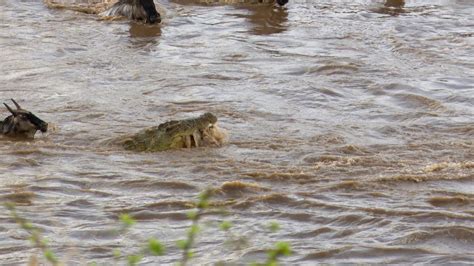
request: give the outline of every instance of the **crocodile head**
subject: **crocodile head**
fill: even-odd
[[[196,118],[187,119],[179,121],[170,121],[168,125],[165,130],[172,140],[171,146],[175,148],[186,148],[197,147],[202,146],[203,140],[203,133],[211,127],[217,122],[217,118],[213,113],[207,112]]]
[[[192,118],[183,120],[175,120],[164,123],[159,125],[159,129],[164,131],[171,137],[178,137],[192,135],[195,131],[202,130],[217,122],[217,117],[211,113],[208,112],[196,118]]]
[[[217,117],[211,113],[209,112],[207,112],[197,118],[197,120],[201,123],[203,128],[207,128],[208,126],[216,123],[217,121]]]
[[[44,133],[48,130],[48,124],[29,111],[22,109],[18,103],[15,100],[11,99],[15,106],[17,110],[11,109],[5,102],[4,104],[11,114],[11,115],[6,118],[1,125],[1,133],[6,136],[16,138],[28,138],[30,139],[34,138],[35,133],[39,130]]]

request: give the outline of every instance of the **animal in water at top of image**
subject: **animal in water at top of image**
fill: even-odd
[[[403,8],[405,5],[405,0],[387,0],[384,2],[384,6],[386,7]]]
[[[220,146],[227,141],[228,135],[226,131],[217,126],[217,117],[213,114],[208,112],[196,118],[192,118],[181,120],[174,120],[163,123],[157,126],[142,130],[135,134],[113,139],[109,144],[119,145],[128,150],[143,152],[155,152],[173,149],[201,147]]]
[[[186,4],[193,3],[197,4],[218,5],[225,4],[234,5],[243,5],[264,4],[278,4],[279,6],[283,6],[289,2],[289,0],[172,0],[172,2],[179,3],[188,3]]]
[[[397,16],[408,12],[404,7],[405,7],[405,0],[385,0],[383,6],[377,7],[378,8],[374,8],[371,10],[377,13],[384,14],[385,14],[393,16]]]
[[[11,114],[2,121],[0,119],[0,129],[1,135],[11,138],[26,139],[33,139],[35,135],[38,130],[44,133],[48,131],[48,124],[29,111],[22,108],[20,106],[15,100],[11,99],[16,108],[16,110],[13,109],[5,103],[4,104],[5,106]]]
[[[92,14],[97,14],[103,18],[110,18],[125,17],[129,19],[143,21],[150,24],[159,23],[161,22],[161,16],[157,9],[153,0],[44,0],[46,5],[51,8],[74,10],[75,11]]]

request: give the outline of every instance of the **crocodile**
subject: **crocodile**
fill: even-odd
[[[163,151],[171,149],[188,148],[204,146],[219,146],[226,141],[227,135],[225,131],[216,125],[217,118],[214,114],[207,112],[196,118],[169,121],[156,126],[141,130],[135,134],[116,138],[109,143],[122,146],[126,150],[142,152],[154,152]]]

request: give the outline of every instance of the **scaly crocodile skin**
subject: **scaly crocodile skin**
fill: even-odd
[[[153,127],[142,130],[137,133],[130,136],[122,137],[113,140],[112,143],[121,145],[124,149],[129,150],[145,152],[153,152],[162,151],[170,149],[185,148],[214,145],[219,145],[223,143],[226,134],[215,126],[217,121],[217,117],[211,113],[206,113],[196,118],[181,120],[175,120],[163,123],[158,126]]]

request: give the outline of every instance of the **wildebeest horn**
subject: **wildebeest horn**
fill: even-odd
[[[13,99],[10,100],[13,102],[17,109],[21,109],[20,105]]]
[[[16,115],[15,111],[13,111],[5,102],[4,104],[9,111],[14,115]]]

